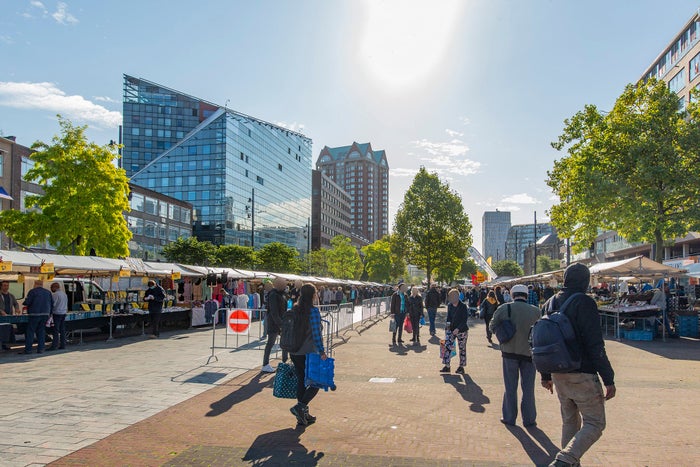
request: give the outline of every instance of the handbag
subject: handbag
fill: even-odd
[[[421,315],[419,322],[419,323],[421,326],[425,326],[426,324],[425,319],[423,315]]]
[[[397,327],[396,325],[396,321],[393,317],[390,319],[389,326],[389,332],[396,332]]]
[[[446,349],[445,340],[441,338],[440,343],[440,351],[439,355],[441,360],[442,358],[443,360]],[[456,341],[453,341],[453,344],[450,355],[453,357],[456,355],[456,345]]]
[[[500,344],[506,343],[512,339],[516,331],[514,323],[511,320],[511,305],[509,304],[507,305],[508,311],[508,319],[502,321],[495,327],[494,331],[498,340]]]
[[[306,354],[305,377],[305,386],[315,387],[327,391],[329,390],[336,391],[336,386],[334,382],[334,358],[329,357],[324,360],[321,359],[319,354],[314,353]]]
[[[295,368],[292,364],[283,363],[279,363],[276,372],[273,385],[273,396],[278,398],[295,399],[297,398],[297,382],[298,380]]]
[[[412,333],[413,331],[412,324],[410,319],[407,315],[404,321],[404,331],[408,333]]]

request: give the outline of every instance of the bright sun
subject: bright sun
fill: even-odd
[[[363,37],[360,42],[359,54],[361,62],[365,63],[365,69],[373,79],[394,90],[415,86],[423,81],[433,72],[443,59],[466,2],[459,0],[424,1],[420,0],[364,0],[367,16]]]

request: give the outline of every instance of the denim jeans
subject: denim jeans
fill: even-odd
[[[394,315],[394,316],[396,323],[396,331],[393,332],[392,337],[392,341],[396,341],[397,331],[398,333],[398,339],[402,341],[402,336],[404,323],[406,315],[406,312]]]
[[[579,462],[584,453],[600,438],[606,425],[603,389],[597,375],[585,373],[558,373],[551,376],[559,398],[563,424],[562,429],[562,450],[556,455],[557,459],[573,464]]]
[[[437,308],[429,307],[431,308],[427,308],[428,315],[429,319],[429,331],[431,335],[435,334],[436,333],[435,322],[436,318]]]
[[[518,405],[517,400],[518,384],[519,378],[522,392],[522,399],[520,407],[523,423],[526,426],[536,423],[535,386],[535,377],[536,373],[534,365],[531,361],[502,357],[503,375],[505,389],[502,406],[502,419],[507,423],[514,424],[518,414]]]
[[[46,331],[45,327],[48,316],[46,315],[34,315],[30,314],[28,318],[28,323],[25,338],[25,352],[29,353],[32,349],[35,333],[37,337],[37,352],[43,352],[45,347],[45,339]]]
[[[52,348],[65,348],[66,344],[66,327],[65,323],[66,315],[64,314],[54,314],[53,317],[54,322],[53,333]]]

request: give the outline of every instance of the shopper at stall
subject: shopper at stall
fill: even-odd
[[[267,297],[266,316],[265,320],[267,331],[267,341],[264,352],[263,361],[262,372],[273,373],[275,370],[269,363],[271,351],[281,331],[282,317],[287,309],[287,296],[285,290],[288,282],[284,278],[277,276],[273,282],[273,288],[268,293]],[[282,350],[282,361],[286,363],[288,356],[287,350]]]
[[[481,304],[481,311],[483,318],[485,322],[486,332],[487,339],[489,343],[493,344],[492,337],[492,332],[489,327],[489,324],[496,310],[500,304],[497,299],[494,291],[489,291],[486,297]]]
[[[13,314],[20,315],[20,310],[19,303],[13,294],[9,292],[9,288],[10,284],[9,281],[2,281],[0,284],[0,316],[13,315]],[[10,342],[14,342],[14,326],[10,325],[10,337],[9,335]],[[1,348],[4,350],[10,350],[9,346],[3,343]]]
[[[57,282],[51,283],[51,288],[53,304],[53,310],[52,315],[54,324],[53,328],[52,345],[47,350],[52,351],[58,349],[65,349],[66,345],[66,328],[65,323],[67,312],[68,297],[64,290],[62,290],[62,285]]]
[[[149,318],[152,326],[152,330],[150,338],[158,338],[160,333],[160,324],[163,305],[166,297],[164,289],[153,280],[148,280],[148,289],[144,298],[148,303]]]
[[[33,288],[28,292],[24,301],[29,317],[25,339],[25,347],[24,354],[31,354],[35,334],[37,341],[37,353],[43,353],[45,346],[45,325],[53,309],[53,301],[51,293],[43,287],[43,280],[35,280]]]
[[[294,365],[297,376],[297,404],[290,409],[291,413],[297,418],[297,424],[304,426],[316,422],[316,417],[310,415],[308,405],[319,391],[319,387],[306,386],[305,380],[306,360],[306,355],[313,353],[320,354],[321,361],[327,359],[323,342],[321,316],[317,307],[318,301],[316,288],[311,284],[306,283],[301,287],[299,299],[293,307],[293,311],[299,314],[294,323],[305,327],[305,340],[299,350],[291,353],[291,359]]]

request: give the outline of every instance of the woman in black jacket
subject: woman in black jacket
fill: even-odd
[[[459,353],[460,365],[455,373],[464,374],[467,359],[466,350],[466,346],[468,334],[468,326],[467,322],[468,316],[468,309],[464,303],[459,300],[459,291],[456,289],[451,289],[447,295],[448,305],[445,346],[443,357],[443,362],[444,366],[440,371],[444,373],[450,373],[450,366],[451,352],[456,338],[459,348]]]
[[[486,328],[487,339],[489,343],[493,343],[492,338],[492,333],[489,328],[489,324],[496,310],[500,305],[496,297],[495,291],[489,291],[485,300],[481,303],[483,318],[485,322]]]
[[[411,290],[411,295],[407,301],[407,306],[413,333],[412,342],[416,345],[420,345],[419,335],[420,323],[420,318],[423,314],[423,299],[420,293],[420,289],[414,286]]]

